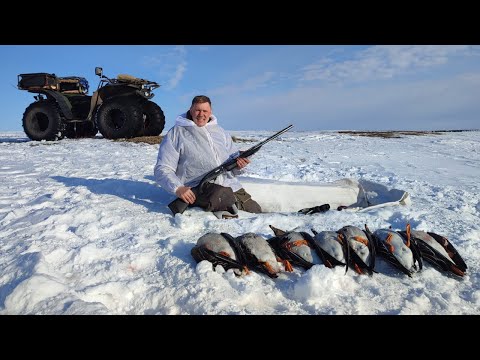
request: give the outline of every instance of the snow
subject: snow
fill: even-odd
[[[279,140],[268,143],[255,155],[246,170],[248,175],[257,178],[299,182],[329,182],[345,178],[363,179],[410,192],[412,205],[373,209],[363,212],[331,211],[309,215],[289,213],[249,214],[242,211],[239,219],[220,220],[202,211],[188,210],[174,218],[166,206],[171,198],[156,185],[152,175],[159,145],[105,140],[99,135],[93,139],[67,139],[55,142],[33,142],[22,132],[0,132],[0,314],[439,314],[480,314],[480,184],[480,132],[451,132],[389,139],[348,135],[335,132],[289,132]],[[281,273],[276,280],[255,272],[240,277],[204,261],[197,264],[189,253],[199,237],[208,232],[225,232],[237,237],[250,231],[266,238],[273,237],[269,224],[284,230],[311,231],[335,231],[346,225],[362,226],[367,223],[371,231],[391,227],[395,230],[404,230],[408,222],[416,230],[432,231],[447,237],[463,257],[468,267],[466,276],[462,279],[442,273],[428,263],[410,278],[378,258],[374,276],[356,274],[341,267],[330,269],[317,264],[307,271],[297,267],[293,273]],[[273,133],[273,131],[230,131],[236,137],[253,141],[237,144],[244,150]]]

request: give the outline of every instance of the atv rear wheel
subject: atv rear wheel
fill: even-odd
[[[139,132],[136,136],[156,136],[160,135],[164,128],[165,124],[165,116],[163,111],[160,106],[155,103],[151,101],[146,101],[143,105],[142,109],[143,113],[143,125]]]
[[[135,101],[125,98],[115,98],[106,101],[100,105],[96,113],[96,124],[101,134],[107,139],[130,138],[135,136],[139,131],[143,124],[142,111],[137,101]]]
[[[61,139],[64,137],[63,130],[62,118],[56,103],[51,101],[39,101],[31,104],[27,107],[23,115],[22,123],[24,131],[30,139],[38,141],[44,140],[53,141]]]

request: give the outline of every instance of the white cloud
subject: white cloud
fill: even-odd
[[[183,63],[178,64],[173,76],[169,80],[169,82],[167,86],[167,89],[173,89],[176,87],[183,77],[184,72],[185,74],[186,68],[186,61],[182,62]]]
[[[447,63],[451,57],[460,54],[466,54],[471,48],[465,45],[429,45],[425,46],[411,45],[388,45],[384,46],[373,46],[359,52],[351,59],[345,60],[340,62],[328,57],[323,58],[312,64],[305,66],[302,70],[301,80],[306,82],[318,80],[332,82],[357,82],[381,79],[388,79],[419,68],[423,68],[441,65]]]
[[[164,53],[153,56],[145,56],[143,62],[144,65],[155,69],[159,76],[163,80],[159,81],[166,84],[164,89],[171,90],[175,88],[181,81],[187,68],[187,62],[186,60],[187,50],[185,46],[181,45],[182,46],[177,46]]]

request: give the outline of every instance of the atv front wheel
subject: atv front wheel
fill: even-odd
[[[31,104],[27,107],[23,115],[22,123],[24,131],[29,138],[33,140],[39,141],[43,140],[52,141],[58,140],[64,138],[62,122],[62,118],[58,109],[55,103],[51,101],[39,101]]]
[[[140,130],[137,136],[156,136],[160,135],[164,128],[165,124],[165,116],[163,111],[160,106],[155,103],[151,101],[146,101],[143,105],[143,126]]]
[[[142,110],[137,101],[133,101],[125,98],[114,98],[101,104],[96,113],[96,124],[101,134],[107,139],[130,138],[135,136],[139,131],[143,123]]]

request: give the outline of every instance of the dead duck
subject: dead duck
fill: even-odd
[[[421,254],[427,261],[443,271],[448,271],[458,276],[463,277],[465,274],[467,267],[463,259],[458,252],[446,237],[430,232],[416,230],[412,230],[411,233],[412,238],[416,239]]]
[[[313,242],[312,236],[306,232],[286,231],[277,228],[269,224],[269,226],[276,236],[267,240],[287,269],[289,263],[291,264],[302,267],[309,270],[313,265],[322,263],[312,246]]]
[[[243,273],[248,273],[248,269],[245,264],[245,260],[243,254],[237,246],[233,237],[226,233],[206,233],[197,240],[197,244],[191,249],[191,254],[197,263],[204,260],[211,262],[213,267],[220,265],[227,271],[229,269],[234,269],[235,275],[240,275]]]
[[[278,273],[284,270],[282,264],[278,261],[273,249],[266,239],[254,233],[246,233],[236,238],[235,240],[238,244],[239,248],[243,254],[245,259],[245,263],[249,269],[256,270],[265,274],[272,278],[278,277]]]
[[[413,273],[422,269],[422,261],[419,249],[415,239],[412,239],[410,232],[410,225],[407,223],[405,235],[403,235],[396,231],[389,229],[378,229],[372,234],[366,224],[365,227],[366,232],[375,240],[376,252],[383,256],[389,263],[411,277]]]
[[[375,265],[375,258],[376,254],[374,241],[370,234],[355,226],[347,225],[338,230],[337,233],[341,234],[346,241],[349,247],[349,252],[350,256],[349,261],[351,267],[359,274],[367,273],[371,275],[373,274]]]
[[[324,231],[318,232],[313,229],[310,229],[314,235],[313,241],[313,246],[316,252],[320,257],[324,265],[329,268],[332,268],[336,266],[346,266],[345,273],[348,271],[348,264],[350,256],[349,251],[349,247],[343,235],[333,231]]]

